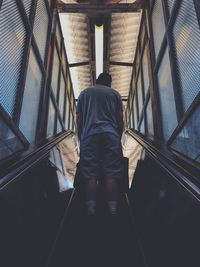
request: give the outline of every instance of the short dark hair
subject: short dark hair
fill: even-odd
[[[102,72],[104,73],[101,73],[98,77],[96,81],[97,84],[99,84],[107,86],[111,86],[112,80],[112,76],[106,72]]]

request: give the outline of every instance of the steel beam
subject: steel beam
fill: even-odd
[[[74,67],[78,67],[88,65],[91,63],[88,61],[85,62],[73,63],[67,65],[71,68]]]
[[[112,65],[120,66],[129,67],[133,67],[133,63],[121,62],[110,61],[109,64]]]
[[[142,10],[142,5],[140,2],[136,2],[131,4],[104,4],[100,5],[94,4],[71,4],[61,3],[60,0],[57,4],[57,8],[58,12],[63,13],[87,13],[91,14],[102,13],[109,13],[113,12],[118,13],[122,13],[129,12],[127,13],[134,12],[140,12],[141,8]]]

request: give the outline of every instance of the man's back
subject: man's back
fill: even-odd
[[[122,177],[122,156],[121,136],[123,129],[123,114],[122,101],[118,92],[110,88],[112,81],[112,77],[107,73],[101,73],[98,77],[96,86],[86,89],[80,94],[77,105],[77,121],[78,135],[80,139],[80,164],[81,176],[84,182],[85,187],[86,207],[87,214],[90,216],[94,215],[96,211],[96,203],[98,182],[99,178],[104,180],[106,194],[109,211],[111,215],[116,215],[118,208],[118,199],[119,193],[118,186],[118,182]],[[98,172],[101,168],[101,174]]]
[[[81,93],[78,100],[77,109],[77,113],[81,114],[82,127],[81,132],[81,140],[91,135],[100,133],[109,132],[119,136],[119,127],[118,116],[119,112],[122,112],[122,104],[121,97],[118,92],[109,87],[103,85],[97,84],[97,85],[86,89]]]

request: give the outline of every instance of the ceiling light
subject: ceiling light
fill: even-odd
[[[103,72],[103,44],[104,42],[103,37],[103,33],[104,29],[103,25],[101,26],[99,26],[95,25],[95,51],[96,67],[96,78],[98,78],[99,74]]]

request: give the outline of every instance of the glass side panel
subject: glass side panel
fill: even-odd
[[[133,128],[133,110],[130,115],[130,126],[128,127]]]
[[[174,25],[173,32],[174,39],[175,43],[175,47],[179,72],[179,79],[181,83],[181,90],[180,95],[182,95],[184,111],[186,111],[189,107],[197,95],[200,91],[200,83],[199,79],[200,75],[200,28],[198,22],[194,5],[194,1],[184,0],[186,1],[182,1],[179,12]]]
[[[54,135],[55,120],[55,116],[56,112],[55,113],[55,108],[51,99],[50,97],[49,104],[48,120],[47,131],[47,137],[50,137]]]
[[[59,26],[57,23],[56,32],[56,37],[58,45],[59,51],[61,51],[61,47],[62,37]]]
[[[64,108],[65,94],[65,82],[63,76],[63,74],[61,74],[60,88],[59,101],[59,107],[62,119],[63,119]]]
[[[64,49],[62,49],[62,64],[65,77],[66,75],[66,80],[68,80],[68,75],[66,74],[67,72],[66,73],[67,69],[67,63],[65,55]]]
[[[145,134],[145,130],[144,117],[143,117],[140,127],[140,132],[143,134]]]
[[[144,90],[145,96],[146,96],[149,86],[149,76],[148,69],[147,54],[147,48],[145,48],[143,55],[142,61],[143,71],[143,76],[144,86]]]
[[[53,155],[54,165],[63,173],[64,173],[63,168],[62,160],[61,156],[60,151],[57,147],[54,147],[51,152],[53,154],[52,157]]]
[[[165,52],[162,59],[158,73],[158,77],[159,97],[161,109],[162,123],[164,139],[167,140],[170,136],[177,125],[177,119],[176,112],[174,95],[172,82],[170,66],[169,59],[168,49],[166,48]]]
[[[163,12],[162,1],[160,0],[156,0],[154,5],[152,17],[152,18],[153,38],[154,42],[155,55],[157,59],[157,57],[159,53],[161,45],[165,32],[165,27],[164,16]]]
[[[62,131],[62,126],[58,118],[57,123],[57,133],[63,132]]]
[[[21,63],[22,63],[24,47],[26,35],[26,31],[19,11],[17,6],[16,1],[11,0],[3,1],[0,11],[0,66],[1,70],[0,75],[0,103],[10,116],[12,117],[15,105],[15,101],[17,90],[21,69]]]
[[[52,79],[51,84],[55,98],[57,97],[58,82],[59,68],[59,64],[60,64],[58,55],[57,50],[55,45],[54,50],[54,55],[53,64]]]
[[[73,130],[73,117],[71,113],[70,114],[70,130]]]
[[[142,109],[143,107],[143,94],[142,90],[141,77],[141,71],[138,77],[137,86],[138,103],[139,118],[140,118]]]
[[[138,121],[137,116],[137,108],[136,97],[134,97],[133,105],[134,115],[134,124],[136,131],[138,129],[137,125]]]
[[[168,0],[168,5],[170,13],[171,13],[173,7],[175,2],[175,0]]]
[[[40,52],[41,56],[43,60],[45,59],[46,49],[46,45],[48,30],[49,19],[45,3],[45,0],[41,0],[37,2],[37,5],[35,18],[33,32],[35,38]]]
[[[35,54],[33,52],[32,47],[30,51],[28,70],[27,69],[27,73],[25,87],[22,105],[22,107],[19,126],[21,130],[30,143],[34,143],[35,142],[35,138],[37,126],[39,108],[41,91],[42,75],[41,71],[38,65]]]
[[[66,107],[65,122],[65,128],[68,129],[69,129],[69,101],[67,96],[66,98]]]
[[[185,125],[179,133],[176,138],[171,145],[171,147],[179,152],[192,159],[198,161],[196,162],[200,162],[200,142],[199,138],[200,134],[200,106],[198,106]]]
[[[151,101],[149,100],[146,108],[146,112],[147,128],[147,132],[149,136],[153,136],[154,135],[153,122],[152,110]]]
[[[8,126],[0,116],[0,160],[5,159],[9,156],[10,156],[14,153],[19,151],[23,149],[24,147],[23,143],[22,143],[14,133]]]

